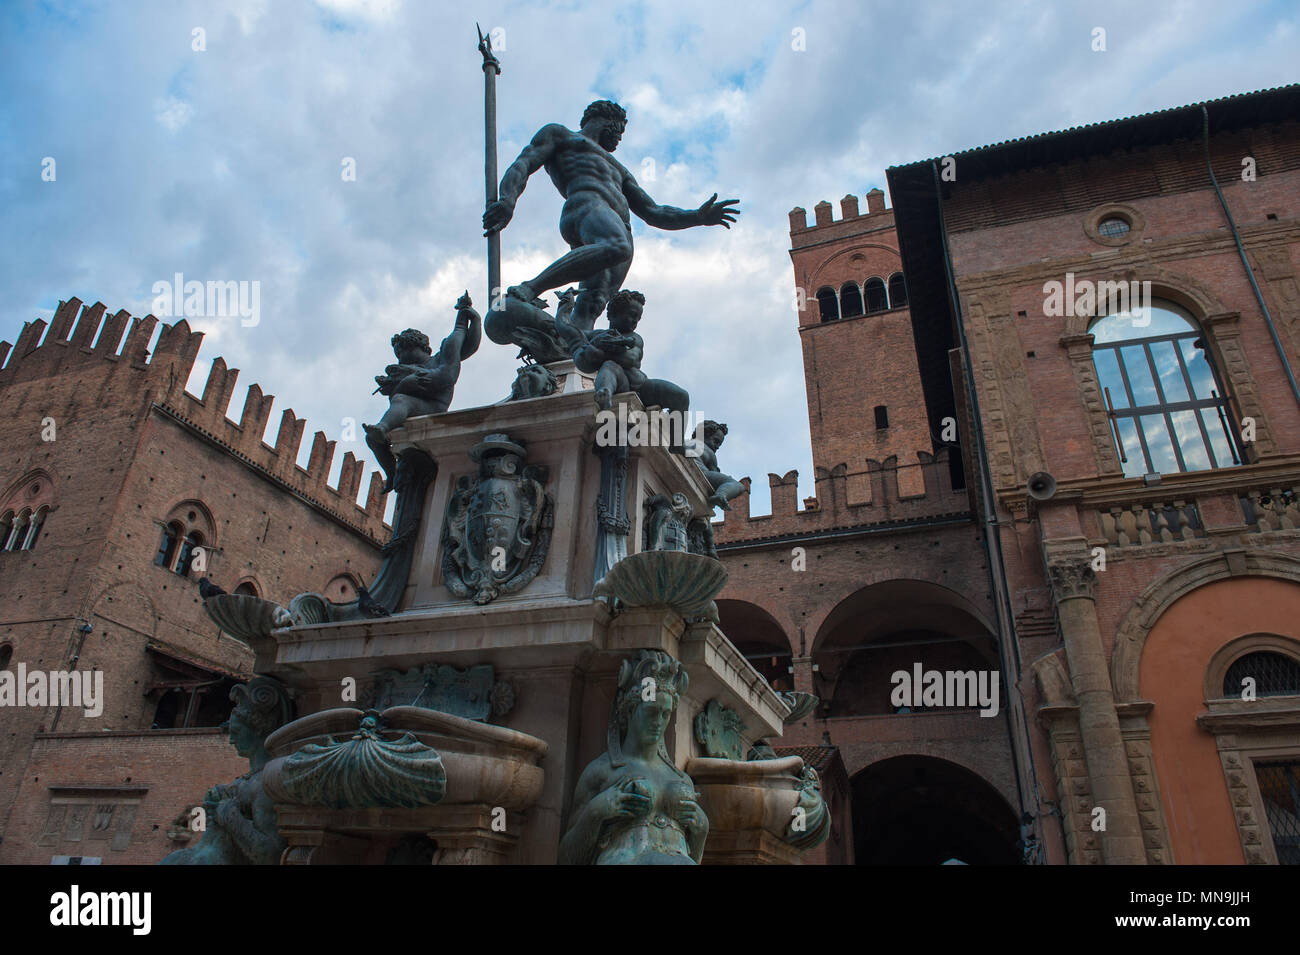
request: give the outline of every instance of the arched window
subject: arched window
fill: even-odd
[[[1245,654],[1231,665],[1224,676],[1223,693],[1225,698],[1239,698],[1248,684],[1244,683],[1247,678],[1252,679],[1255,697],[1276,696],[1300,696],[1300,661],[1281,653],[1266,651]]]
[[[29,509],[24,508],[18,515],[14,522],[13,527],[5,543],[4,549],[11,551],[22,550],[30,531],[31,513]]]
[[[848,282],[843,285],[841,291],[841,316],[845,318],[863,315],[863,304],[862,295],[856,283]]]
[[[182,540],[179,556],[174,571],[179,576],[190,576],[190,565],[194,549],[201,546],[203,542],[203,536],[197,532],[191,532]]]
[[[27,550],[34,547],[41,533],[49,511],[55,506],[54,488],[55,482],[52,476],[42,469],[36,469],[26,475],[10,488],[7,494],[0,494],[0,551],[14,551]]]
[[[888,294],[889,308],[894,309],[908,306],[907,290],[902,272],[897,272],[890,276],[888,287]]]
[[[154,563],[169,570],[174,567],[178,543],[183,533],[183,529],[177,521],[163,526],[162,537]]]
[[[1206,351],[1201,333],[1187,311],[1169,301],[1155,301],[1149,309],[1132,309],[1096,319],[1088,330],[1094,336],[1093,359],[1126,477],[1224,467],[1240,463],[1240,454],[1231,423],[1233,415]]]
[[[838,299],[834,290],[829,287],[823,287],[816,293],[820,314],[820,321],[824,322],[836,320],[840,317]]]
[[[871,277],[865,284],[866,313],[871,314],[888,310],[889,306],[885,283],[881,278]]]
[[[234,594],[257,597],[258,595],[256,588],[252,582],[246,581],[237,586],[234,590]]]
[[[32,522],[32,525],[27,538],[26,549],[30,550],[35,548],[37,542],[48,512],[48,508],[42,507],[37,510]]]
[[[191,576],[195,548],[202,547],[204,552],[203,569],[193,576],[210,575],[211,561],[219,546],[217,538],[216,523],[206,505],[200,501],[192,499],[180,502],[172,507],[161,520],[162,536],[154,561],[156,565],[180,576]]]

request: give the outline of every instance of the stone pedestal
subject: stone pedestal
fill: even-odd
[[[437,844],[436,863],[555,863],[580,771],[603,751],[620,665],[638,649],[660,649],[679,659],[690,680],[664,738],[676,766],[705,755],[692,726],[711,700],[737,714],[745,748],[758,739],[779,736],[788,708],[707,615],[687,619],[671,606],[616,607],[593,595],[600,575],[597,515],[603,498],[596,406],[574,371],[557,394],[410,420],[394,437],[396,451],[419,447],[439,464],[429,493],[406,593],[393,616],[276,629],[274,661],[265,671],[290,687],[301,715],[349,707],[353,714],[369,706],[381,671],[405,671],[434,664],[458,668],[492,666],[495,680],[512,690],[513,707],[491,717],[498,727],[483,727],[483,739],[501,731],[546,744],[536,763],[536,791],[526,800],[471,791],[453,800],[449,796],[470,763],[453,764],[456,753],[473,754],[483,742],[462,726],[455,732],[417,734],[439,752],[447,751],[447,801],[418,809],[309,810],[277,800],[288,863],[383,861],[378,845],[391,846],[393,833],[424,833]],[[446,586],[444,520],[461,478],[476,479],[481,467],[471,454],[491,434],[526,448],[526,467],[543,466],[551,519],[545,557],[527,585],[481,604],[457,595]],[[626,554],[642,551],[646,501],[654,494],[684,494],[696,516],[711,515],[708,484],[695,461],[661,446],[627,447],[625,492]],[[728,831],[720,828],[717,852],[790,861],[765,835]],[[312,734],[280,732],[274,756],[290,756]],[[493,812],[504,805],[510,818],[504,833],[493,827]],[[642,410],[636,395],[617,395],[626,413]]]

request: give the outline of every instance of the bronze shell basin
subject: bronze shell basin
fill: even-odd
[[[288,612],[277,603],[249,595],[237,594],[222,594],[205,599],[204,608],[209,617],[227,633],[251,645],[262,639],[269,638],[272,630],[292,625],[292,621]]]
[[[398,706],[384,710],[380,716],[383,737],[396,738],[408,733],[438,753],[445,771],[445,790],[438,805],[479,804],[520,811],[532,806],[541,794],[545,771],[538,765],[547,753],[547,742],[524,733],[420,707]],[[308,744],[326,744],[354,737],[365,714],[361,709],[346,707],[322,711],[289,723],[268,737],[265,745],[271,758],[262,774],[266,790],[278,804],[291,801],[279,779],[286,759]]]
[[[691,758],[684,767],[700,794],[699,802],[710,822],[710,832],[762,830],[779,839],[783,837],[800,797],[800,774],[804,766],[802,758],[794,755],[775,759],[744,761],[710,758]]]
[[[701,555],[676,551],[643,551],[626,557],[612,567],[594,589],[594,597],[615,598],[624,608],[666,606],[686,618],[706,617],[716,623],[718,616],[714,599],[726,584],[729,575],[721,561]]]

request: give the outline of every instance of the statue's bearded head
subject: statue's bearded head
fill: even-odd
[[[595,132],[598,143],[609,152],[613,152],[619,144],[626,125],[626,111],[615,102],[607,100],[599,100],[590,104],[584,112],[580,126],[585,130],[591,125],[596,127]]]

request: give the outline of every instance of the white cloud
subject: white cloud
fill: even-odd
[[[195,111],[191,104],[173,97],[157,100],[154,105],[154,112],[155,118],[164,128],[173,133],[177,132],[189,122]]]
[[[765,508],[767,472],[800,468],[803,496],[812,493],[805,396],[788,250],[787,210],[883,185],[886,166],[1024,135],[1291,81],[1296,17],[1247,1],[1233,6],[1190,0],[1173,15],[1132,2],[863,5],[855,0],[816,0],[798,5],[574,2],[548,7],[490,2],[470,13],[448,4],[322,0],[315,6],[242,0],[216,15],[169,3],[80,7],[73,21],[0,11],[0,64],[9,98],[0,138],[59,158],[57,189],[30,178],[0,177],[0,199],[10,223],[0,255],[0,290],[7,305],[0,336],[12,342],[23,321],[72,295],[145,314],[152,282],[173,277],[261,282],[261,325],[217,324],[203,349],[205,363],[218,353],[243,370],[234,413],[254,380],[288,406],[334,437],[344,416],[373,422],[385,407],[369,382],[391,359],[389,336],[411,325],[439,340],[451,328],[453,302],[466,287],[482,309],[487,305],[482,213],[482,75],[473,22],[507,31],[498,86],[501,170],[546,121],[575,126],[587,101],[610,96],[627,105],[630,123],[619,156],[639,175],[643,157],[655,159],[656,180],[645,184],[656,200],[694,208],[714,191],[743,200],[737,227],[664,233],[638,227],[638,251],[627,284],[646,292],[646,370],[689,387],[696,407],[732,425],[721,459],[730,472],[755,478],[756,512]],[[531,180],[502,243],[507,284],[529,277],[566,249],[556,227],[562,200],[542,171]],[[463,371],[453,408],[497,401],[509,391],[515,350],[486,342]],[[110,76],[86,48],[111,49],[133,68]],[[1090,52],[1090,30],[1105,24],[1110,52]],[[343,156],[357,158],[357,181],[340,180]],[[205,27],[207,51],[190,50],[190,29]],[[792,28],[806,29],[807,51],[791,50]],[[87,209],[113,229],[85,228]]]

